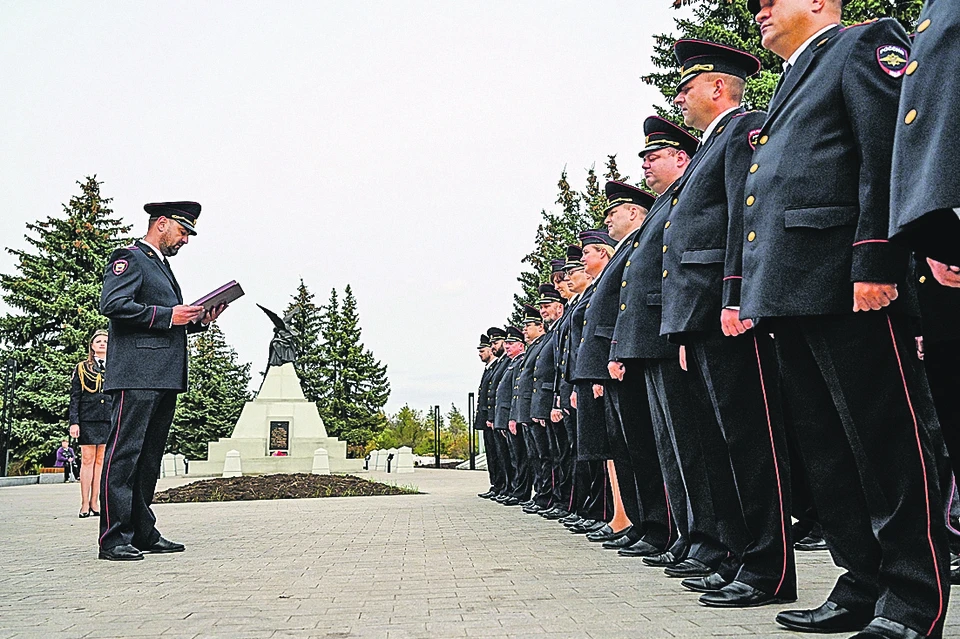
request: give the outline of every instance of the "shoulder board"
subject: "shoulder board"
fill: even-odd
[[[845,26],[840,30],[843,31],[857,27],[869,25],[877,22],[879,18],[875,18],[866,21]]]
[[[741,117],[755,113],[759,113],[761,111],[755,110],[751,110],[749,111],[744,111],[746,112],[736,114],[732,116],[732,119]]]

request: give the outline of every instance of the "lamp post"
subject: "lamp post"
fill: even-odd
[[[13,414],[14,393],[17,369],[17,363],[15,359],[9,357],[0,368],[0,384],[2,384],[2,397],[3,405],[0,411],[0,476],[7,476],[10,436]]]
[[[438,470],[441,466],[440,457],[440,406],[434,406],[434,424],[435,446],[435,466]]]
[[[469,470],[476,470],[476,455],[475,432],[472,422],[474,418],[474,392],[468,393],[467,424],[469,459]]]

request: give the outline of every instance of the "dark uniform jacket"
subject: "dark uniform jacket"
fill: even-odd
[[[548,340],[545,333],[539,337],[527,346],[523,356],[524,360],[517,375],[516,390],[511,408],[510,419],[523,424],[532,422],[531,405],[535,389],[534,372],[541,353]]]
[[[85,422],[110,422],[112,413],[112,397],[104,392],[91,392],[85,389],[80,379],[81,373],[75,368],[72,377],[69,409],[68,414],[69,424],[81,424]],[[104,369],[95,362],[92,374],[104,374]]]
[[[511,360],[505,354],[500,356],[491,370],[488,382],[486,398],[486,420],[493,423],[495,428],[506,428],[506,425],[498,426],[496,420],[496,410],[497,394],[499,385]]]
[[[891,51],[908,51],[907,35],[894,19],[884,19],[868,24],[830,30],[803,51],[771,102],[768,116],[756,140],[756,149],[745,186],[743,270],[741,317],[792,316],[852,313],[853,282],[904,283],[909,258],[905,250],[887,241],[889,221],[889,180],[894,130],[901,79],[892,76],[878,59]]]
[[[719,331],[721,307],[739,305],[742,243],[743,186],[750,164],[752,133],[761,127],[765,115],[761,112],[745,112],[740,108],[723,116],[702,147],[697,151],[684,174],[666,193],[670,194],[669,211],[664,211],[662,257],[662,316],[661,335],[672,335],[689,332]]]
[[[576,379],[593,381],[599,383],[612,381],[608,369],[611,342],[620,309],[620,293],[624,283],[622,277],[625,266],[640,228],[633,231],[625,238],[609,261],[592,287],[594,291],[584,313],[582,340],[577,356]]]
[[[581,300],[577,298],[573,303],[568,303],[563,316],[558,320],[556,328],[556,338],[554,343],[555,351],[554,358],[555,362],[554,395],[553,408],[571,410],[570,397],[573,391],[572,383],[566,378],[567,372],[566,361],[569,354],[569,333],[572,310]]]
[[[523,353],[511,360],[508,356],[504,356],[506,364],[503,370],[503,374],[498,385],[496,395],[496,407],[494,423],[496,429],[507,429],[509,425],[511,407],[516,388],[516,379],[523,361]]]
[[[660,335],[661,319],[662,249],[665,221],[673,194],[670,188],[655,201],[632,244],[623,247],[629,254],[624,266],[619,297],[618,313],[611,343],[609,357],[610,361],[638,358],[653,359],[678,357],[678,347]]]
[[[960,289],[943,286],[935,280],[925,259],[918,257],[914,270],[917,283],[921,321],[921,331],[925,344],[946,341],[960,340]]]
[[[955,0],[927,0],[918,22],[908,63],[905,67],[893,148],[890,236],[902,233],[917,250],[942,262],[960,265],[960,221],[953,209],[960,206],[960,182],[957,178],[953,160],[960,155],[960,139],[956,132],[960,117],[960,78],[954,65],[960,58],[960,8]]]
[[[488,395],[490,388],[490,380],[497,362],[494,360],[485,366],[478,388],[476,411],[474,422],[474,429],[479,430],[486,428],[486,422],[488,419],[488,405],[489,399]]]
[[[170,269],[163,264],[162,257],[144,243],[137,241],[131,246],[115,250],[110,257],[105,270],[100,306],[101,313],[109,319],[110,373],[105,379],[104,390],[145,389],[185,391],[187,387],[187,333],[205,330],[200,323],[187,326],[172,326],[172,308],[183,303],[181,291]]]
[[[530,411],[532,419],[538,419],[550,421],[550,413],[554,405],[554,389],[556,374],[557,334],[557,328],[563,317],[560,317],[543,336],[544,343],[536,357],[533,372],[533,385]]]
[[[564,380],[573,383],[581,380],[576,375],[578,364],[579,350],[584,340],[583,331],[585,324],[585,313],[590,306],[596,284],[596,280],[587,287],[576,304],[571,310],[566,339],[566,352],[564,356]]]

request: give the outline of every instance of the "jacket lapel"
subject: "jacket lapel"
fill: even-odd
[[[709,150],[718,138],[733,117],[746,111],[742,107],[730,112],[721,119],[703,146],[697,150],[684,173],[677,181],[676,185],[668,189],[667,193],[676,193],[681,190],[686,181],[706,155]]]
[[[182,294],[177,281],[173,274],[171,269],[164,265],[162,257],[155,252],[151,247],[137,240],[137,244],[145,255],[156,263],[160,270],[169,281],[173,287],[178,297],[182,303]]]
[[[783,104],[788,96],[793,92],[809,69],[821,49],[820,45],[824,42],[824,39],[830,39],[840,32],[841,28],[839,24],[823,34],[819,40],[812,42],[800,56],[795,65],[789,72],[786,78],[773,97],[768,108],[767,122],[771,121],[773,116]]]

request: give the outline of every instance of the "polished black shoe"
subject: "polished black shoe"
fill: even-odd
[[[642,562],[646,565],[654,567],[670,567],[679,563],[679,562],[672,552],[668,550],[659,554],[642,558]]]
[[[152,553],[156,554],[182,552],[185,550],[185,546],[182,544],[168,540],[162,537],[160,537],[157,541],[148,547],[139,549],[143,554]]]
[[[695,592],[707,593],[718,591],[729,583],[718,573],[713,573],[704,577],[695,577],[683,579],[680,583],[683,587]]]
[[[950,571],[949,581],[951,585],[956,585],[960,584],[960,566],[952,566]]]
[[[506,506],[515,506],[520,504],[522,502],[518,498],[514,497],[510,497],[500,502]]]
[[[926,636],[917,632],[897,622],[881,617],[876,617],[871,622],[859,632],[849,639],[922,639]]]
[[[528,500],[521,501],[519,505],[523,507],[528,507],[534,505],[535,505],[535,503],[532,499],[528,499]]]
[[[126,561],[141,560],[144,558],[142,552],[132,545],[120,545],[109,548],[104,548],[99,551],[98,558],[113,561]]]
[[[538,514],[543,509],[535,504],[531,504],[533,505],[526,506],[522,508],[522,511],[527,514]]]
[[[485,499],[489,499],[494,497],[498,494],[491,490],[484,493],[478,494],[478,497]]]
[[[79,512],[78,518],[89,518],[91,515],[91,511],[86,511],[88,512]]]
[[[597,542],[603,542],[610,541],[622,538],[628,535],[632,527],[628,526],[618,531],[614,531],[609,525],[605,525],[598,530],[587,534],[588,541]]]
[[[499,494],[492,498],[492,500],[498,503],[502,503],[509,498],[507,495],[503,494]]]
[[[572,512],[568,516],[564,517],[559,520],[562,524],[574,523],[583,519],[577,514]]]
[[[564,509],[560,508],[555,508],[546,512],[540,513],[545,519],[552,520],[561,520],[565,518],[570,516],[570,513]]]
[[[802,632],[832,633],[836,632],[855,631],[864,627],[872,619],[873,613],[857,614],[828,600],[818,608],[809,610],[790,610],[781,612],[775,616],[776,622],[789,629]]]
[[[618,551],[618,555],[626,557],[647,557],[663,553],[663,549],[657,547],[641,539],[628,547],[622,548]]]
[[[795,549],[799,551],[812,551],[829,550],[824,538],[811,535],[809,535],[794,544]]]
[[[667,576],[684,578],[691,577],[705,577],[710,575],[715,572],[714,569],[699,560],[695,558],[688,558],[683,561],[675,565],[664,568],[664,572]]]
[[[602,548],[617,550],[631,546],[639,540],[639,536],[631,530],[619,538],[607,541],[602,544]]]
[[[705,593],[699,599],[700,603],[708,607],[739,608],[756,607],[788,601],[795,601],[795,598],[791,600],[786,600],[757,589],[743,582],[734,581],[719,590]]]
[[[605,524],[605,522],[596,520],[585,520],[568,528],[573,534],[586,534],[602,528]]]

